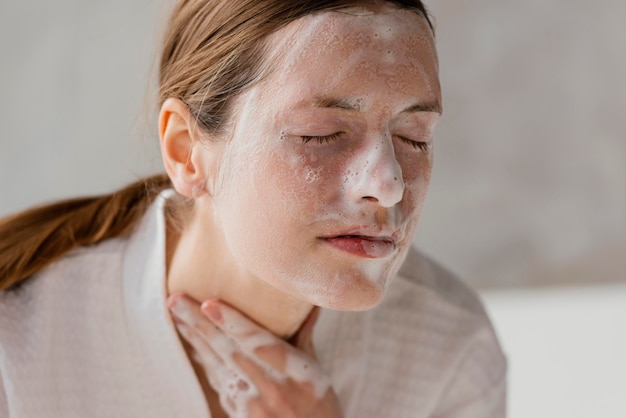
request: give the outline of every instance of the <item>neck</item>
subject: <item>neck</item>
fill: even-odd
[[[209,210],[196,207],[190,221],[181,232],[168,225],[167,231],[167,294],[185,293],[200,302],[212,298],[219,299],[231,305],[265,328],[281,338],[288,339],[298,330],[312,309],[312,305],[294,297],[276,288],[242,268],[228,249],[220,229],[214,223]]]

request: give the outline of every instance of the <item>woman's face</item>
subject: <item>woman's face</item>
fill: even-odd
[[[231,138],[226,142],[213,200],[213,211],[233,260],[239,267],[276,287],[313,304],[340,310],[362,310],[377,304],[406,256],[425,197],[432,168],[432,131],[439,116],[441,100],[435,49],[431,32],[425,20],[414,12],[385,7],[375,12],[358,9],[325,13],[300,19],[275,34],[271,41],[275,69],[270,76],[245,93],[237,102]]]

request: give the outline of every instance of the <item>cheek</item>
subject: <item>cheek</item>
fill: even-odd
[[[317,216],[332,198],[329,193],[331,189],[332,171],[327,168],[322,159],[315,154],[294,152],[285,146],[275,148],[265,153],[262,158],[250,158],[250,156],[238,156],[236,161],[245,163],[232,164],[237,168],[228,171],[230,178],[224,183],[224,202],[218,209],[225,222],[225,237],[234,253],[247,257],[253,254],[263,254],[275,261],[278,254],[285,254],[285,248],[297,249],[303,246],[297,243],[302,240],[307,227]]]
[[[291,191],[294,196],[312,189],[325,181],[328,173],[322,159],[313,153],[283,151],[285,152],[280,153],[275,163],[276,181],[287,190]]]
[[[268,175],[267,182],[275,190],[280,191],[280,196],[275,196],[281,201],[284,211],[292,213],[297,210],[296,217],[305,218],[308,212],[319,209],[324,206],[332,206],[340,195],[341,169],[333,159],[327,158],[315,149],[308,150],[304,147],[293,149],[286,146],[287,150],[277,151],[269,166],[265,168]]]
[[[432,170],[432,159],[430,155],[419,159],[419,163],[415,163],[409,164],[405,171],[403,167],[403,176],[405,184],[405,191],[403,199],[403,210],[410,220],[413,228],[417,222],[425,201],[430,181]]]

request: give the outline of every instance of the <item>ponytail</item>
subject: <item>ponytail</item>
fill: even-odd
[[[23,212],[0,219],[0,291],[7,289],[34,274],[76,247],[94,244],[104,240],[129,234],[150,205],[161,191],[172,186],[166,174],[160,174],[136,182],[112,194],[93,197],[72,199],[30,209]]]

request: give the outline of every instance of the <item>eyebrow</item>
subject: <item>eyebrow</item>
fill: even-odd
[[[359,103],[345,99],[340,99],[326,96],[317,97],[314,101],[313,106],[323,108],[335,108],[349,110],[355,110],[360,111],[361,107]]]
[[[325,108],[332,108],[361,111],[360,103],[348,100],[325,96],[321,96],[316,98],[313,104],[314,107]],[[404,109],[401,113],[435,112],[441,114],[442,112],[442,108],[438,100],[432,100],[434,101],[419,102]]]
[[[435,112],[441,114],[442,112],[442,108],[438,100],[433,100],[435,101],[420,102],[413,105],[403,110],[402,112],[412,113],[423,112]]]

